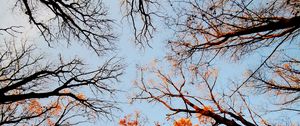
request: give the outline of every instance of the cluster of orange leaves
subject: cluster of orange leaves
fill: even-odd
[[[286,63],[282,65],[282,68],[284,68],[284,70],[280,69],[276,69],[276,71],[275,71],[277,75],[281,76],[282,78],[286,78],[287,80],[287,81],[291,82],[298,83],[300,82],[299,75],[297,74],[292,74],[295,73],[291,71],[293,71],[293,70],[290,64]],[[291,72],[289,75],[289,72],[285,72],[287,71],[290,71]],[[284,71],[285,69],[286,71]],[[274,81],[273,82],[274,84]]]
[[[30,100],[30,103],[28,107],[29,111],[36,114],[41,114],[43,111],[41,104],[35,99],[31,99],[33,100]]]
[[[50,126],[55,126],[54,121],[53,123],[51,119],[47,119],[47,125]]]
[[[119,126],[138,126],[139,124],[138,120],[139,116],[139,113],[136,113],[135,115],[135,119],[132,120],[131,117],[131,115],[128,115],[123,118],[119,120]]]
[[[29,101],[31,102],[30,103],[28,107],[29,111],[36,114],[41,114],[43,112],[43,108],[42,106],[37,99],[33,99]],[[60,111],[61,113],[62,108],[61,104],[57,103],[54,103],[50,105],[53,107],[50,112],[51,115],[59,115]]]
[[[81,100],[87,99],[86,98],[86,96],[82,93],[80,93],[76,95],[77,98]]]
[[[205,116],[199,113],[198,115],[197,113],[197,117],[200,124],[205,124],[212,123],[214,121],[211,117]],[[204,106],[203,109],[205,111],[209,111],[214,112],[213,108],[210,106]]]
[[[188,118],[181,118],[175,121],[173,126],[193,126],[193,124],[192,123],[190,119]],[[207,124],[213,122],[213,119],[209,117],[199,114],[197,114],[197,118],[198,118],[200,124]],[[210,106],[204,106],[203,109],[205,111],[209,111],[214,112],[213,108]],[[194,126],[199,126],[198,124],[197,124],[195,125]]]
[[[139,124],[137,117],[135,120],[130,120],[130,114],[129,116],[125,116],[125,117],[119,120],[119,126],[138,126]],[[174,122],[173,125],[174,126],[199,126],[199,124],[197,124],[193,125],[191,120],[188,118],[180,118]],[[197,118],[198,118],[200,124],[205,124],[212,123],[214,120],[212,118],[199,114],[197,114]],[[208,111],[214,112],[213,108],[210,106],[203,106],[203,110]]]
[[[30,105],[29,103],[28,109],[29,111],[35,114],[41,114],[43,111],[43,107],[37,99],[33,99],[31,100],[30,101]],[[59,116],[59,115],[62,110],[62,105],[56,102],[51,104],[52,109],[48,112],[50,112],[50,115]],[[55,125],[51,119],[49,117],[46,121],[48,126],[53,126]]]
[[[129,119],[125,117],[126,118],[120,119],[119,124],[119,126],[138,126],[138,121],[136,120],[129,120]]]
[[[23,110],[25,111],[29,111],[31,113],[35,115],[39,115],[45,113],[43,112],[47,113],[55,118],[55,117],[60,116],[61,112],[63,111],[66,106],[65,106],[57,101],[58,102],[52,102],[46,105],[41,104],[41,100],[40,102],[39,99],[31,99],[30,101],[29,99],[29,104],[25,106],[23,106]],[[126,125],[121,125],[122,126],[138,126],[138,122],[136,121],[128,121],[127,120]],[[48,117],[45,121],[46,125],[50,126],[54,126],[56,124],[49,118]],[[83,93],[80,93],[76,94],[76,97],[81,100],[85,100],[87,99],[85,95]],[[8,105],[8,109],[12,109],[20,104],[24,104],[26,102],[22,103],[22,101],[20,102],[15,103],[17,104],[13,104],[9,106]],[[71,91],[67,90],[63,90],[63,93],[68,93]],[[70,101],[72,100],[68,99],[67,98],[68,102],[72,102]],[[67,97],[62,97],[60,98],[64,99]],[[43,115],[39,116],[42,117],[42,116]],[[121,120],[120,123],[121,124]]]
[[[173,125],[174,126],[192,126],[192,123],[190,119],[186,118],[181,118],[177,120],[176,120]]]
[[[61,104],[57,103],[54,103],[52,104],[53,108],[50,112],[51,115],[56,115],[57,117],[62,110],[62,108]]]

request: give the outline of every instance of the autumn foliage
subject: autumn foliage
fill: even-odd
[[[51,126],[70,125],[76,125],[93,122],[100,118],[113,120],[116,114],[112,112],[118,111],[123,99],[119,99],[116,94],[120,92],[130,93],[130,104],[140,105],[141,102],[162,107],[166,110],[158,114],[166,115],[166,121],[170,124],[176,126],[222,125],[231,126],[264,126],[299,125],[300,77],[299,37],[300,31],[300,0],[158,0],[119,0],[121,10],[123,15],[110,15],[110,10],[115,8],[105,6],[115,2],[99,0],[6,0],[13,11],[2,10],[8,13],[21,18],[20,23],[11,25],[9,21],[7,26],[0,25],[0,125],[47,125]],[[117,16],[121,16],[130,23],[134,43],[147,51],[147,47],[152,47],[152,40],[164,49],[158,52],[162,57],[150,63],[143,60],[137,65],[129,61],[128,66],[136,65],[136,73],[128,73],[128,76],[136,76],[130,91],[119,89],[115,85],[120,83],[119,79],[125,70],[126,58],[120,58],[118,53],[120,46],[128,47],[123,43],[117,43],[118,34],[127,35],[131,33],[116,33],[121,29],[131,29],[118,23]],[[125,116],[115,123],[121,126],[140,126],[151,122],[143,122],[138,114]],[[31,32],[37,36],[30,38],[26,36]],[[69,53],[72,46],[78,49]],[[89,52],[82,56],[84,48]],[[30,32],[22,28],[29,26]],[[125,52],[126,57],[131,57],[130,53]],[[62,48],[56,46],[66,45]],[[154,125],[160,126],[159,122]]]
[[[119,120],[119,126],[140,126],[139,122],[138,118],[139,120],[139,115],[140,114],[136,113],[133,118],[132,115],[128,115],[123,118]]]
[[[181,118],[177,120],[176,120],[173,125],[174,126],[192,126],[192,123],[190,119],[185,118]]]

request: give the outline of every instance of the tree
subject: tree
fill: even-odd
[[[112,109],[117,109],[114,101],[108,99],[110,96],[106,94],[114,94],[115,90],[111,86],[114,82],[118,81],[118,77],[122,74],[122,67],[118,60],[112,59],[106,62],[101,66],[93,70],[84,70],[84,62],[79,59],[74,59],[70,61],[66,61],[61,58],[59,63],[47,63],[42,56],[33,57],[34,47],[30,46],[28,47],[24,45],[21,50],[17,50],[14,46],[8,43],[6,46],[1,48],[1,86],[0,90],[1,98],[0,102],[1,106],[1,117],[0,124],[17,125],[29,124],[44,125],[47,123],[50,125],[74,124],[86,121],[83,117],[93,119],[100,115],[105,116],[110,115]],[[71,119],[81,116],[81,119],[76,121]],[[92,92],[91,94],[85,94],[86,90]]]
[[[150,0],[122,0],[121,3],[125,13],[124,16],[128,18],[128,21],[132,24],[135,41],[136,43],[141,45],[144,46],[145,41],[149,47],[151,45],[147,42],[154,36],[152,35],[155,30],[155,28],[152,22],[152,16],[158,16],[158,14],[157,12],[153,12],[150,8],[154,8],[153,7],[158,10],[159,2]],[[136,18],[141,19],[142,23],[140,23],[135,20]]]
[[[212,120],[210,125],[217,125],[221,124],[230,125],[274,125],[287,122],[291,120],[281,122],[275,119],[267,121],[263,116],[266,113],[259,112],[253,103],[253,99],[259,96],[274,103],[267,102],[270,105],[276,105],[265,112],[270,114],[288,111],[287,117],[291,117],[300,110],[297,106],[299,102],[299,56],[295,55],[299,52],[299,48],[298,38],[300,25],[299,10],[300,1],[284,0],[256,1],[257,0],[191,0],[169,1],[139,1],[131,0],[126,3],[133,5],[141,5],[131,9],[130,14],[140,14],[142,18],[132,18],[137,22],[142,19],[141,23],[150,26],[155,26],[154,22],[149,23],[144,21],[148,19],[163,18],[167,26],[174,30],[176,38],[167,41],[170,52],[166,57],[175,68],[167,70],[163,67],[149,68],[142,68],[141,77],[137,83],[137,87],[141,90],[134,99],[146,100],[159,102],[173,112],[170,116],[179,113],[187,113],[195,117],[198,113],[202,117],[207,117]],[[247,56],[253,56],[258,54],[261,56],[255,60],[263,59],[261,63],[254,69],[245,71],[247,77],[243,81],[225,82],[221,82],[217,81],[218,76],[211,76],[211,70],[215,69],[214,64],[224,58],[228,61],[239,61],[248,62]],[[155,8],[148,6],[141,6],[146,3],[154,5],[159,4],[168,11],[162,16],[156,16],[150,12],[155,12]],[[176,74],[172,76],[162,71],[171,71]],[[152,16],[151,18],[143,18],[143,16]],[[195,90],[199,87],[206,87],[203,89]],[[266,102],[263,102],[258,106],[263,106]],[[150,71],[149,75],[143,71]],[[225,87],[217,85],[226,85],[225,89],[221,89]],[[243,75],[237,78],[243,79]]]
[[[19,40],[17,36],[23,32],[21,26],[17,25],[0,28],[2,43],[0,46],[0,83],[0,125],[48,125],[52,126],[63,125],[76,125],[83,122],[90,122],[98,118],[99,116],[108,118],[112,114],[112,110],[117,109],[116,101],[111,99],[117,90],[113,86],[114,83],[119,82],[119,76],[122,75],[124,66],[119,58],[109,55],[110,59],[101,62],[98,67],[87,67],[87,64],[79,58],[74,58],[70,60],[65,60],[63,54],[58,55],[57,62],[51,61],[40,51],[36,50],[37,46],[34,44],[26,44],[26,42]],[[47,42],[50,47],[54,45],[51,43],[56,41],[60,43],[66,42],[72,45],[74,41],[82,42],[100,56],[114,49],[113,41],[115,38],[111,31],[111,26],[112,20],[107,18],[107,12],[101,0],[15,0],[14,13],[23,12],[28,18],[28,24],[37,28],[43,39]]]
[[[167,115],[172,116],[176,114],[183,113],[188,113],[187,115],[188,117],[193,116],[198,118],[200,124],[213,125],[219,125],[221,124],[233,126],[238,126],[242,124],[248,126],[252,126],[260,124],[259,121],[262,124],[269,125],[263,118],[250,108],[243,95],[246,95],[239,92],[240,97],[231,97],[224,94],[218,89],[217,80],[218,75],[217,70],[213,69],[207,70],[204,72],[200,72],[196,69],[192,68],[188,71],[183,70],[182,66],[176,66],[176,68],[170,71],[176,71],[176,73],[172,73],[164,74],[163,69],[155,68],[142,68],[141,72],[141,76],[140,80],[135,83],[140,90],[140,92],[132,99],[137,100],[146,100],[160,103],[173,113]],[[249,120],[248,117],[244,117],[245,114],[251,117]],[[152,78],[144,78],[144,76],[149,76]],[[260,120],[256,119],[259,118]]]
[[[19,9],[28,16],[28,22],[33,25],[38,29],[45,40],[50,46],[52,41],[56,40],[60,41],[61,38],[65,39],[69,44],[74,41],[78,41],[82,42],[93,50],[98,54],[104,53],[113,49],[113,42],[111,41],[115,39],[114,35],[111,31],[111,25],[113,22],[111,19],[107,18],[107,11],[101,0],[40,0],[36,1],[32,0],[16,0],[15,8]]]

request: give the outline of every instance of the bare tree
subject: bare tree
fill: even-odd
[[[178,114],[182,113],[191,118],[197,117],[199,121],[199,124],[206,125],[219,125],[221,124],[233,126],[238,126],[242,125],[246,126],[265,125],[270,125],[260,114],[253,109],[246,99],[250,97],[241,94],[243,93],[238,92],[239,96],[237,97],[231,97],[224,94],[228,93],[223,91],[223,92],[219,90],[220,86],[217,82],[218,74],[216,69],[210,69],[200,73],[197,69],[192,68],[189,70],[185,70],[180,66],[176,66],[176,68],[171,70],[173,73],[163,73],[164,69],[160,69],[159,67],[153,67],[155,68],[147,67],[141,68],[141,75],[139,80],[137,80],[136,85],[140,91],[132,100],[146,100],[150,102],[156,102],[160,103],[165,107],[173,113],[168,114],[169,117]]]
[[[112,42],[115,38],[114,34],[111,32],[112,26],[113,21],[107,17],[107,11],[103,4],[102,0],[37,0],[39,1],[31,0],[16,0],[15,9],[20,9],[24,14],[28,15],[28,22],[33,25],[38,29],[45,40],[51,47],[51,42],[55,40],[65,39],[68,43],[79,40],[92,49],[99,55],[104,53],[113,49],[113,42]]]
[[[148,43],[153,36],[153,32],[155,31],[155,27],[152,22],[153,22],[152,18],[154,18],[151,16],[158,16],[160,15],[158,10],[156,10],[160,8],[160,3],[155,0],[123,0],[121,3],[125,13],[124,15],[132,25],[135,41],[139,44],[143,46],[144,46],[145,42],[148,46],[152,46]],[[138,21],[136,21],[137,19],[142,21],[142,23]]]
[[[248,0],[250,1],[241,1],[183,1],[179,2],[185,3],[187,7],[191,7],[193,9],[183,9],[178,12],[185,15],[179,18],[173,18],[176,22],[175,26],[180,29],[178,32],[182,37],[169,43],[175,57],[182,60],[191,59],[195,59],[192,62],[199,65],[208,64],[217,57],[222,56],[230,56],[230,57],[238,60],[245,55],[250,55],[256,52],[253,51],[270,50],[270,51],[258,67],[242,82],[232,94],[236,93],[241,87],[252,80],[258,80],[267,86],[264,87],[272,87],[270,91],[286,90],[295,91],[295,87],[286,83],[294,82],[287,79],[290,77],[277,74],[276,78],[280,78],[285,80],[286,84],[291,89],[285,89],[281,88],[280,84],[271,86],[265,82],[270,82],[270,79],[262,78],[261,73],[265,74],[266,77],[271,75],[265,69],[270,69],[270,71],[277,71],[277,73],[292,74],[294,78],[298,78],[297,68],[297,63],[290,63],[290,61],[298,61],[298,57],[292,54],[290,50],[298,44],[296,40],[299,33],[299,2],[295,1],[276,0],[267,2]],[[295,68],[292,70],[288,70],[288,67],[281,69],[283,67],[291,64],[290,68]],[[261,83],[255,83],[258,85],[263,84]],[[297,47],[293,50],[299,50]],[[256,75],[261,71],[260,75]]]
[[[188,88],[184,93],[181,88],[192,86],[185,83],[178,84],[178,79],[173,80],[164,74],[156,71],[160,77],[167,79],[166,84],[151,85],[142,78],[139,85],[142,94],[149,94],[145,97],[141,97],[137,96],[138,99],[146,99],[156,101],[161,103],[175,113],[181,112],[188,113],[199,113],[203,115],[203,109],[208,104],[202,100],[212,102],[213,113],[234,122],[230,124],[225,121],[208,114],[204,114],[214,120],[212,124],[239,125],[258,125],[262,124],[269,125],[266,123],[257,123],[261,119],[260,115],[253,111],[252,105],[247,102],[246,97],[261,95],[265,100],[275,101],[276,109],[267,111],[267,113],[271,113],[281,111],[286,111],[291,112],[285,116],[291,117],[295,113],[300,112],[297,107],[299,99],[299,55],[299,45],[298,38],[300,25],[299,10],[300,2],[296,0],[271,0],[267,1],[249,0],[182,0],[176,1],[168,0],[159,2],[160,5],[165,5],[164,8],[169,8],[171,14],[163,16],[166,21],[167,26],[174,30],[175,35],[174,39],[169,40],[167,44],[170,51],[166,59],[171,60],[178,69],[189,69],[190,66],[195,66],[195,71],[203,74],[197,76],[207,86],[207,90],[212,93],[208,93],[203,97],[198,97],[199,94],[195,95],[189,95],[195,90]],[[208,80],[203,73],[209,68],[214,67],[213,62],[223,59],[230,61],[244,61],[247,57],[255,54],[264,55],[255,60],[262,59],[259,65],[249,71],[246,78],[242,76],[236,78],[244,79],[240,82],[226,83],[227,87],[224,92],[213,92],[213,89],[221,90],[213,87],[217,84]],[[182,107],[174,107],[168,103],[177,103],[176,97],[184,103]],[[193,77],[179,72],[179,76],[184,80],[192,80]],[[231,101],[243,103],[239,112]],[[144,10],[150,10],[155,8],[144,8]],[[245,111],[249,111],[247,115],[243,115]],[[223,100],[226,104],[218,103]],[[239,100],[234,99],[233,97],[239,97]],[[225,97],[215,98],[220,95]],[[151,4],[151,0],[146,2]],[[154,77],[149,74],[149,78]],[[235,84],[233,89],[231,84]],[[142,19],[141,23],[145,22]],[[267,103],[272,105],[272,102]],[[137,2],[133,0],[130,2]],[[157,16],[154,18],[161,18]]]
[[[1,116],[0,125],[22,125],[26,124],[43,125],[61,125],[65,124],[70,125],[76,124],[87,121],[91,121],[100,115],[105,116],[111,115],[111,109],[117,109],[116,101],[111,100],[111,98],[117,90],[113,88],[113,84],[118,81],[118,77],[122,74],[123,67],[118,60],[113,58],[104,63],[96,69],[92,70],[87,70],[83,67],[87,66],[80,60],[76,58],[70,61],[64,61],[61,57],[59,63],[50,63],[45,60],[43,56],[34,56],[33,54],[35,50],[33,46],[22,46],[20,50],[13,44],[7,43],[6,45],[1,47],[0,60],[1,65],[0,76],[0,93],[1,97],[0,104]],[[80,116],[80,120],[76,118]]]
[[[102,60],[98,67],[90,66],[77,57],[70,60],[64,60],[64,53],[57,57],[58,62],[50,61],[40,52],[34,44],[27,46],[24,41],[19,41],[19,37],[22,33],[22,27],[17,24],[13,26],[6,26],[0,29],[1,40],[0,51],[0,125],[48,125],[52,126],[65,125],[76,125],[85,122],[91,122],[97,120],[99,116],[110,118],[113,110],[119,109],[117,103],[113,98],[116,91],[114,85],[123,72],[124,66],[119,58],[109,55],[110,59],[106,60]],[[67,42],[68,45],[78,41],[83,43],[99,55],[99,56],[115,49],[114,41],[116,37],[112,32],[112,26],[113,20],[108,17],[107,11],[102,0],[40,0],[36,1],[32,0],[14,0],[13,13],[20,13],[26,15],[28,23],[39,31],[43,39],[51,46],[53,42]]]

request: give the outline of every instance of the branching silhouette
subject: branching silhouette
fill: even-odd
[[[134,34],[135,41],[139,44],[143,46],[144,46],[145,42],[148,46],[152,46],[147,42],[154,36],[152,35],[155,30],[155,27],[152,22],[152,16],[159,16],[158,12],[151,7],[154,7],[155,9],[159,8],[160,5],[158,1],[154,0],[125,0],[121,3],[124,9],[125,14],[124,16],[128,18],[128,19],[132,25],[133,30]],[[135,20],[140,19],[141,19],[142,23],[141,23]]]
[[[115,102],[109,98],[117,91],[112,86],[112,84],[118,81],[118,77],[122,74],[123,65],[116,59],[112,58],[96,69],[92,70],[84,70],[85,65],[81,60],[76,58],[70,61],[65,61],[61,58],[59,64],[46,62],[42,56],[34,56],[33,54],[35,50],[33,46],[22,46],[20,50],[14,45],[7,43],[5,47],[1,48],[0,61],[1,65],[0,76],[0,93],[1,97],[0,101],[1,111],[1,116],[0,125],[11,124],[17,125],[26,124],[45,125],[46,121],[59,124],[66,124],[79,123],[82,121],[90,121],[86,118],[96,117],[100,115],[106,116],[112,114],[111,109],[117,109]],[[78,122],[70,121],[69,120],[75,117],[82,117]],[[87,91],[91,92],[90,94],[82,93]]]
[[[32,0],[17,0],[16,5],[22,9],[23,13],[27,15],[29,19],[29,23],[34,25],[38,29],[45,40],[51,47],[51,42],[58,39],[62,38],[66,39],[68,43],[79,40],[95,51],[99,55],[113,49],[113,40],[115,39],[115,35],[111,31],[111,25],[113,21],[107,17],[107,12],[101,0],[40,0],[36,1]]]
[[[261,114],[257,114],[247,101],[248,97],[260,95],[267,100],[271,100],[270,105],[275,105],[274,110],[270,110],[265,113],[284,111],[289,111],[288,117],[300,111],[296,108],[299,102],[299,55],[299,41],[300,19],[299,15],[300,7],[300,2],[296,0],[271,0],[267,1],[251,0],[181,0],[175,1],[167,0],[154,3],[161,5],[171,11],[162,16],[150,16],[150,23],[146,23],[138,18],[131,19],[146,25],[151,26],[158,25],[152,20],[165,19],[167,27],[173,30],[175,37],[167,41],[169,52],[166,57],[176,69],[190,69],[190,66],[195,66],[195,71],[202,73],[219,61],[235,61],[248,63],[248,61],[261,60],[259,64],[253,68],[249,68],[245,79],[245,75],[237,76],[241,80],[226,84],[227,88],[225,92],[217,92],[212,95],[206,94],[206,97],[200,98],[196,95],[190,97],[189,93],[193,92],[193,89],[188,88],[187,93],[183,92],[178,84],[178,79],[173,80],[158,71],[158,78],[164,78],[167,80],[165,84],[151,84],[141,79],[138,87],[142,93],[137,95],[137,99],[144,99],[161,103],[176,114],[180,112],[187,113],[199,113],[204,116],[202,110],[208,103],[201,101],[203,99],[211,101],[217,96],[225,96],[222,99],[229,104],[220,104],[218,100],[216,104],[212,107],[214,111],[222,117],[234,122],[230,124],[220,120],[210,114],[205,114],[214,120],[214,124],[237,125],[280,125],[276,123],[259,123],[259,120],[267,121],[261,118]],[[233,101],[245,103],[243,110],[236,110],[235,106],[228,103]],[[132,10],[150,10],[155,13],[156,8],[149,6],[143,6],[143,9],[138,9],[131,6]],[[181,99],[185,106],[172,106],[171,102],[179,102],[175,98]],[[192,80],[193,77],[184,74],[183,80]],[[247,56],[257,56],[257,59],[247,59]],[[207,79],[202,77],[201,83],[209,82]],[[182,87],[193,87],[193,85],[181,84]],[[145,78],[149,78],[154,77],[146,73]],[[148,97],[138,97],[146,94],[148,94]],[[248,115],[241,115],[246,111],[248,111]],[[133,11],[140,14],[143,11]],[[238,100],[232,100],[237,97],[241,98]],[[136,1],[132,0],[131,2],[139,3]],[[163,23],[159,22],[159,26]],[[205,85],[213,85],[209,83]],[[249,94],[244,92],[252,92]],[[182,73],[178,76],[183,76]],[[201,78],[201,75],[197,76]]]
[[[167,116],[172,116],[176,114],[183,113],[188,113],[188,116],[197,116],[201,124],[221,125],[219,124],[234,126],[238,126],[242,125],[247,126],[254,126],[259,124],[259,120],[264,120],[256,112],[249,107],[247,102],[244,98],[246,97],[240,94],[239,98],[242,102],[239,104],[233,103],[238,101],[236,101],[230,97],[218,95],[221,92],[217,92],[216,86],[217,76],[214,70],[207,71],[203,73],[196,73],[195,79],[188,78],[189,74],[185,73],[183,69],[178,66],[176,67],[180,69],[174,75],[164,74],[160,69],[156,68],[152,69],[147,67],[148,68],[141,68],[141,78],[137,81],[136,85],[141,92],[136,95],[132,100],[147,100],[150,102],[156,102],[160,103],[171,111],[173,112]],[[246,110],[238,110],[239,106],[246,106]],[[264,125],[270,125],[266,122],[263,122]],[[244,115],[250,115],[250,119],[247,117]],[[198,91],[201,93],[194,93]],[[151,76],[152,78],[146,77]],[[231,100],[233,104],[230,103]],[[191,72],[195,70],[189,71]]]

